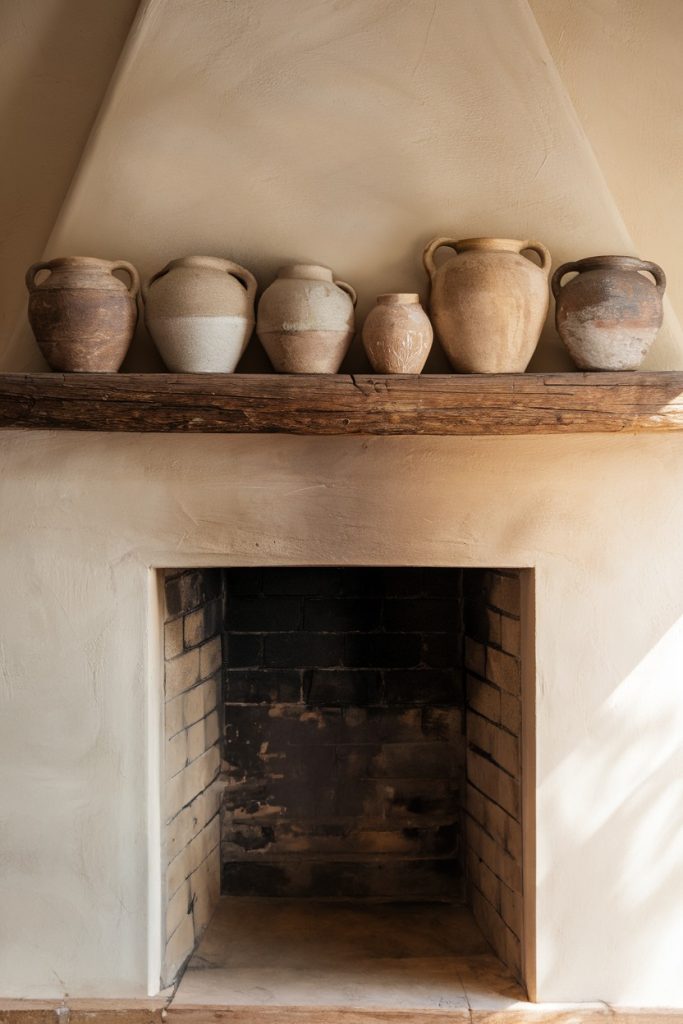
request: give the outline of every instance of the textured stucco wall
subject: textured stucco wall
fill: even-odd
[[[588,252],[635,250],[572,107],[526,0],[449,1],[351,0],[341,5],[328,0],[217,3],[212,0],[148,0],[131,38],[117,80],[48,246],[49,254],[86,253],[129,258],[148,276],[172,257],[193,252],[228,255],[253,270],[264,288],[284,261],[311,260],[327,264],[359,290],[359,321],[381,291],[427,291],[419,255],[433,235],[538,237],[548,245],[556,263]],[[7,347],[2,364],[7,369],[41,365],[30,334],[24,325]],[[682,362],[680,330],[673,321],[663,329],[651,361],[662,368]],[[533,367],[547,369],[571,366],[550,324]],[[151,369],[161,364],[141,329],[126,366]],[[257,342],[252,343],[251,365],[268,365]],[[357,348],[348,365],[363,368],[363,357]],[[431,368],[444,365],[435,354]]]
[[[2,0],[0,10],[0,225],[0,351],[7,349],[9,337],[25,307],[24,271],[42,254],[87,139],[138,4],[138,0],[109,0],[105,3],[88,0]]]
[[[161,731],[159,612],[152,604],[149,566],[239,564],[434,564],[535,567],[536,609],[537,806],[536,953],[537,992],[541,999],[603,999],[627,1005],[683,1004],[683,706],[679,695],[683,623],[681,520],[683,516],[683,436],[442,439],[136,436],[15,432],[3,436],[0,538],[0,820],[0,991],[7,996],[134,995],[154,986],[159,974],[160,867],[158,738]]]
[[[540,998],[602,998],[626,1004],[683,1004],[681,718],[682,440],[673,437],[438,440],[51,436],[3,436],[0,608],[1,934],[0,992],[6,995],[140,994],[158,978],[160,958],[158,756],[160,685],[154,640],[158,623],[149,566],[274,562],[429,563],[536,567],[538,703],[537,977]],[[360,316],[379,290],[424,288],[418,251],[436,232],[538,235],[562,259],[598,250],[635,251],[528,7],[517,0],[451,3],[306,0],[232,4],[152,0],[54,234],[49,251],[129,256],[147,273],[178,253],[201,250],[230,254],[253,268],[265,286],[281,261],[307,257],[329,263],[361,290]],[[23,329],[2,346],[1,369],[38,367],[33,342]],[[39,100],[64,84],[42,76],[56,42],[56,25],[26,72]],[[660,1],[638,5],[648,58],[665,77],[673,67],[648,35]],[[680,365],[677,327],[672,321],[653,352],[652,366]],[[35,110],[22,108],[17,89],[9,113],[57,159],[58,144],[36,131]],[[653,195],[670,187],[671,163],[647,169]],[[560,365],[564,358],[549,332],[539,365]],[[596,104],[616,102],[594,63]],[[652,112],[639,98],[632,111],[634,135]],[[605,29],[601,42],[615,75],[621,60]],[[141,336],[132,365],[155,365]],[[40,244],[56,193],[44,209],[31,248]],[[601,4],[570,5],[577,16],[610,9]],[[664,233],[672,206],[646,222]],[[70,1],[83,18],[105,7]],[[678,110],[668,79],[656,89]],[[660,234],[643,253],[658,259]],[[675,134],[665,117],[658,140]],[[12,237],[28,231],[22,213]],[[80,139],[95,106],[79,120]],[[112,67],[110,42],[99,51]]]
[[[675,0],[529,0],[559,72],[640,256],[661,263],[668,276],[668,296],[679,319],[683,316],[683,259],[680,241],[683,234],[683,204],[681,200],[683,156],[683,91],[681,87],[680,54],[683,31],[683,3]]]

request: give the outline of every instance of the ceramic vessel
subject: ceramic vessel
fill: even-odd
[[[374,371],[383,374],[419,374],[424,366],[433,342],[433,332],[431,324],[420,304],[419,295],[414,293],[387,293],[377,297],[377,304],[366,317],[362,330],[362,340],[368,358]]]
[[[294,264],[280,269],[277,278],[262,295],[258,308],[257,333],[275,369],[283,373],[337,373],[353,337],[356,294],[351,286],[342,281],[335,281],[329,268],[311,264]]]
[[[207,256],[190,256],[173,260],[151,278],[143,290],[147,327],[168,369],[174,372],[192,373],[215,372],[229,373],[234,371],[248,344],[254,325],[254,302],[258,282],[249,271],[230,260]]]
[[[483,373],[522,372],[526,369],[538,342],[549,305],[548,276],[551,264],[550,252],[540,242],[493,238],[475,238],[462,240],[435,238],[424,249],[423,261],[431,282],[430,313],[436,334],[455,370],[459,372]],[[443,246],[455,249],[455,255],[436,266],[433,255]],[[541,267],[520,254],[527,250],[537,253],[541,261]]]
[[[666,285],[665,273],[657,264],[626,256],[596,256],[565,264],[559,267],[553,276],[552,289],[556,302],[556,328],[578,368],[590,370],[634,370],[639,367],[652,344],[662,323],[663,313],[662,301]],[[562,287],[562,280],[566,274],[576,271],[577,275]],[[655,282],[644,276],[642,272],[651,274]]]
[[[139,278],[136,269],[127,261],[108,261],[90,257],[64,257],[31,265],[26,274],[26,283],[29,293],[28,316],[37,342],[51,370],[67,372],[118,372],[132,340],[137,318],[136,298],[139,288]],[[122,269],[130,278],[129,288],[113,274]],[[50,272],[46,278],[36,282],[36,277],[42,271]]]

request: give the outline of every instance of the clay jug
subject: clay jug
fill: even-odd
[[[211,256],[189,256],[173,260],[151,277],[143,291],[146,325],[168,369],[173,372],[190,373],[216,372],[229,373],[234,371],[249,342],[254,323],[254,302],[258,282],[249,271],[230,260]]]
[[[419,295],[414,293],[389,293],[377,296],[377,303],[367,316],[362,329],[362,340],[368,358],[374,371],[383,374],[419,374],[423,369],[433,342],[433,333],[431,324],[420,304]]]
[[[351,286],[342,281],[335,281],[330,268],[311,264],[296,264],[280,268],[277,278],[263,293],[258,307],[257,333],[275,369],[283,373],[337,373],[354,335],[354,310],[356,303],[356,293]]]
[[[435,238],[424,249],[423,262],[431,281],[430,315],[437,335],[454,369],[459,372],[479,373],[524,372],[537,345],[549,305],[548,276],[551,264],[550,252],[540,242],[492,238],[475,238],[462,240]],[[443,246],[453,248],[456,254],[437,267],[434,262],[434,253]],[[527,250],[537,253],[541,260],[540,267],[520,254]]]
[[[662,323],[663,313],[662,301],[666,285],[665,273],[657,264],[626,256],[595,256],[564,264],[557,269],[552,280],[552,289],[556,302],[556,328],[578,368],[590,370],[634,370],[639,367],[652,344]],[[578,274],[562,287],[562,278],[574,270]],[[643,276],[642,271],[651,274],[655,283]]]
[[[133,337],[137,318],[136,298],[139,288],[139,278],[136,269],[127,261],[110,261],[89,257],[64,257],[31,265],[26,274],[26,283],[29,293],[28,317],[40,350],[52,370],[67,372],[115,372],[119,370]],[[116,270],[124,270],[130,279],[129,287],[113,275]],[[42,271],[49,271],[49,276],[39,281],[35,278]]]

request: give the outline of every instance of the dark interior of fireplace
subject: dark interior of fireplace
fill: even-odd
[[[226,571],[224,655],[224,760],[227,766],[221,830],[222,892],[242,896],[426,901],[463,899],[465,874],[462,804],[465,782],[462,595],[460,570],[330,569],[313,568]]]
[[[522,970],[521,733],[521,571],[422,567],[260,567],[169,571],[165,575],[166,708],[170,791],[167,938],[167,978],[176,976],[201,939],[182,984],[204,966],[224,967],[236,950],[283,930],[319,951],[329,945],[330,924],[353,945],[361,933],[376,935],[377,948],[391,950],[399,933],[441,935],[442,950],[472,948],[472,935],[518,978]]]

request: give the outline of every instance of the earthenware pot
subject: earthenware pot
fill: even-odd
[[[432,326],[420,303],[418,293],[387,293],[377,297],[377,304],[366,317],[362,330],[362,340],[368,358],[374,371],[383,374],[419,374],[424,366],[433,342]]]
[[[423,261],[431,282],[430,312],[435,331],[454,369],[459,372],[482,373],[521,372],[526,369],[538,342],[549,305],[548,276],[551,264],[550,252],[540,242],[493,238],[475,238],[460,240],[436,237],[424,250]],[[443,246],[453,248],[456,254],[436,267],[433,254]],[[527,250],[537,253],[541,261],[540,267],[520,254]]]
[[[662,323],[663,313],[662,301],[666,285],[665,273],[657,264],[627,256],[596,256],[564,264],[557,269],[552,278],[552,290],[556,300],[556,328],[579,369],[596,370],[634,370],[639,367],[652,344]],[[562,286],[563,276],[574,271],[578,275]],[[655,282],[644,276],[642,272],[651,274]]]
[[[189,256],[173,260],[151,277],[143,291],[146,325],[168,369],[174,372],[191,373],[216,372],[229,373],[234,371],[247,346],[254,324],[254,304],[257,282],[250,272],[231,260],[208,256]]]
[[[295,264],[279,269],[277,278],[263,293],[258,308],[257,333],[275,369],[283,373],[337,373],[353,337],[356,294],[351,286],[342,281],[335,281],[329,268],[311,264]]]
[[[139,278],[136,269],[127,261],[110,261],[87,257],[64,257],[31,265],[26,274],[26,283],[29,293],[28,316],[35,338],[51,370],[67,372],[117,372],[132,341],[137,319],[136,297],[139,289]],[[116,270],[124,270],[131,280],[129,287],[113,275]],[[36,277],[42,271],[49,271],[49,276],[37,282]]]

